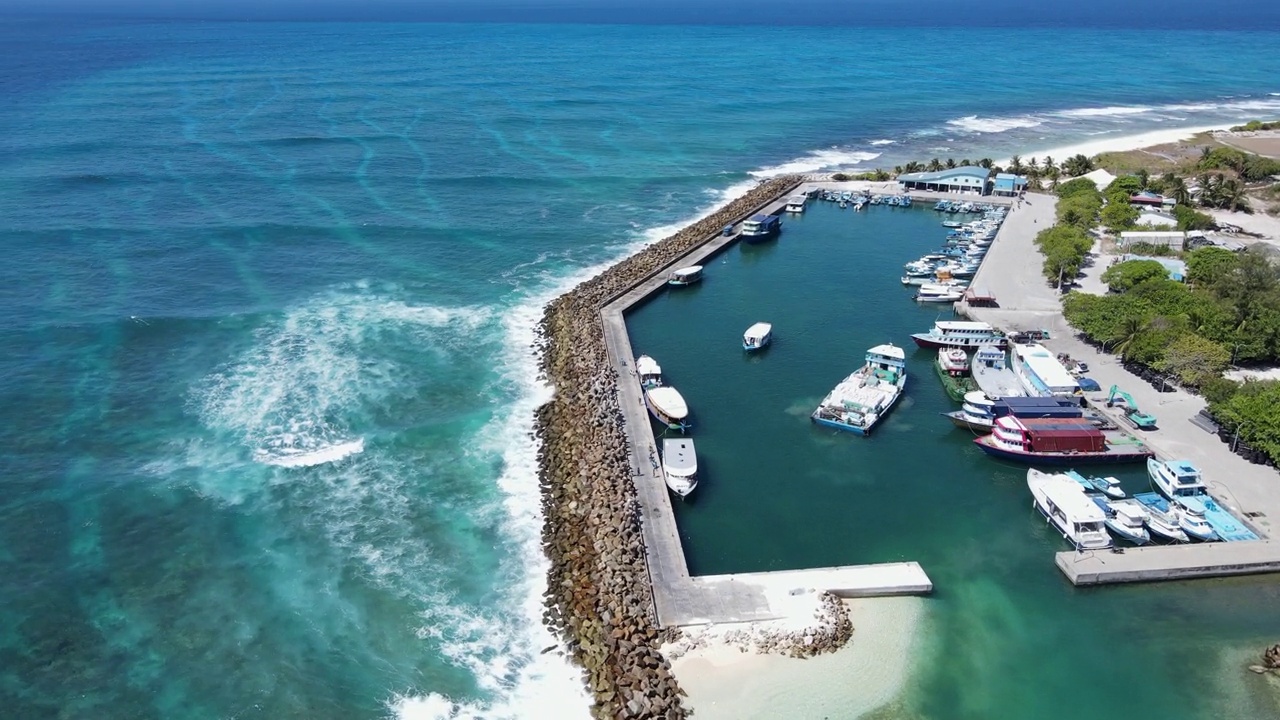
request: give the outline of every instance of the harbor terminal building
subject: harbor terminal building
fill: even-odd
[[[1007,173],[1000,173],[993,175],[990,169],[976,166],[962,166],[930,172],[904,173],[899,175],[897,180],[904,191],[914,190],[962,194],[1015,196],[1025,190],[1028,181],[1024,177]]]

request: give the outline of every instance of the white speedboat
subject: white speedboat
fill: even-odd
[[[1207,490],[1200,471],[1188,461],[1182,460],[1160,461],[1150,457],[1147,461],[1147,467],[1150,478],[1160,493],[1172,500],[1179,498],[1204,494]]]
[[[667,486],[676,494],[682,498],[686,497],[696,488],[698,481],[697,470],[697,461],[693,441],[687,438],[668,438],[663,440],[662,457],[662,466]]]
[[[1033,496],[1035,508],[1079,551],[1111,548],[1113,542],[1106,529],[1104,513],[1074,480],[1064,475],[1044,473],[1033,468],[1027,471],[1027,484]]]
[[[654,359],[646,355],[643,355],[635,360],[635,368],[637,376],[642,388],[648,390],[663,385],[661,368]]]
[[[1181,511],[1179,517],[1181,529],[1192,539],[1203,541],[1211,541],[1218,540],[1219,536],[1206,519],[1206,509],[1203,496],[1179,496],[1175,501]]]
[[[1188,542],[1189,538],[1181,527],[1181,513],[1178,508],[1147,506],[1143,506],[1148,512],[1147,525],[1152,535],[1169,541],[1183,543]]]
[[[1150,542],[1150,534],[1146,526],[1149,514],[1144,506],[1135,500],[1110,500],[1094,495],[1094,502],[1102,508],[1106,517],[1105,524],[1108,530],[1118,538],[1137,545],[1142,545]]]
[[[1085,476],[1073,470],[1069,470],[1065,474],[1089,491],[1098,491],[1112,499],[1124,499],[1125,494],[1118,479],[1114,477]]]
[[[669,428],[683,432],[689,429],[688,420],[689,409],[683,397],[675,388],[668,386],[662,386],[649,389],[645,393],[646,405],[653,416]]]
[[[667,284],[673,286],[686,286],[694,284],[700,281],[703,275],[703,266],[699,265],[695,265],[678,269],[672,272],[668,279]]]
[[[930,283],[919,286],[918,293],[913,297],[917,302],[926,303],[953,303],[959,301],[963,296],[963,289],[951,284]]]
[[[903,393],[906,380],[905,355],[902,349],[891,344],[885,344],[868,349],[865,364],[838,384],[822,401],[811,415],[812,420],[818,424],[867,436],[873,427],[886,415]]]
[[[762,349],[770,344],[772,337],[772,327],[770,323],[760,322],[754,324],[745,331],[743,338],[743,349],[747,351],[753,351]]]

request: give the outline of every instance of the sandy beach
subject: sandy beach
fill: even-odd
[[[844,600],[854,626],[853,639],[840,651],[807,659],[744,651],[742,637],[788,626],[764,623],[683,629],[685,638],[663,647],[663,651],[672,661],[673,672],[688,695],[687,703],[701,719],[858,717],[895,701],[908,681],[927,600],[913,597]]]
[[[1224,123],[1220,124],[1155,130],[1132,135],[1114,136],[1079,143],[1048,148],[1035,148],[1019,154],[1022,159],[1052,157],[1058,162],[1078,154],[1090,156],[1108,152],[1118,152],[1140,149],[1168,143],[1173,143],[1190,138],[1199,133],[1227,129],[1236,123]],[[996,161],[997,165],[1007,165],[1011,158],[1003,158]]]

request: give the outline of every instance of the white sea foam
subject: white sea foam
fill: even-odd
[[[1047,155],[1061,160],[1079,154],[1090,156],[1105,152],[1117,152],[1184,140],[1198,133],[1226,128],[1232,123],[1228,121],[1214,125],[1164,129],[1155,130],[1131,135],[1117,136],[1043,149],[1030,150],[1020,153],[1022,157],[1042,157]],[[1000,165],[1008,164],[1010,158],[1004,158],[997,161]]]
[[[1110,107],[1087,108],[1080,108],[1065,110],[1053,113],[1056,116],[1068,118],[1120,117],[1148,113],[1152,112],[1154,108],[1147,106],[1108,106]]]
[[[261,449],[254,452],[254,459],[265,464],[283,467],[308,467],[337,461],[349,456],[363,452],[364,448],[364,438],[358,438],[348,442],[341,442],[311,450],[302,450],[290,447],[283,447],[273,452]]]
[[[1043,123],[1040,119],[1027,115],[1014,117],[996,118],[982,118],[975,115],[971,115],[947,121],[947,125],[965,132],[976,133],[999,133],[1016,129],[1036,127]]]
[[[750,171],[752,176],[763,179],[791,173],[806,173],[849,168],[879,157],[879,153],[833,148],[831,149],[814,151],[802,157],[791,160],[776,166]]]
[[[889,139],[878,139],[870,142],[869,144],[872,146],[882,146],[896,144],[897,141]]]

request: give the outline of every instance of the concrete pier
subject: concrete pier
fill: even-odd
[[[1151,431],[1128,429],[1162,459],[1186,459],[1201,468],[1211,496],[1263,539],[1274,534],[1272,518],[1280,518],[1280,479],[1273,468],[1252,464],[1231,452],[1228,446],[1193,422],[1205,405],[1204,399],[1181,390],[1162,394],[1144,380],[1126,371],[1117,357],[1102,353],[1076,337],[1076,331],[1063,319],[1059,291],[1050,287],[1040,272],[1042,257],[1034,245],[1035,234],[1055,223],[1056,196],[1028,194],[1023,204],[1010,213],[972,283],[997,297],[999,308],[957,307],[957,312],[1006,330],[1049,329],[1053,338],[1041,343],[1052,351],[1065,353],[1091,366],[1089,374],[1105,391],[1089,395],[1090,404],[1127,429],[1117,410],[1105,408],[1106,391],[1113,383],[1132,395],[1142,411],[1156,415],[1159,429]],[[1280,572],[1280,545],[1267,541],[1224,542],[1125,549],[1123,553],[1058,553],[1057,565],[1075,585],[1151,581],[1270,572]],[[1084,272],[1095,276],[1101,273],[1106,263],[1099,258]]]
[[[624,313],[663,288],[672,269],[703,263],[739,240],[738,233],[715,236],[613,299],[600,310],[609,362],[618,372],[618,392],[639,503],[641,526],[656,616],[662,627],[771,620],[787,617],[789,603],[797,594],[828,592],[846,598],[931,593],[933,584],[917,563],[911,562],[710,576],[690,576],[661,467],[661,460],[634,366],[634,354],[625,323]],[[823,183],[804,183],[748,214],[780,212],[791,194],[810,191]]]

